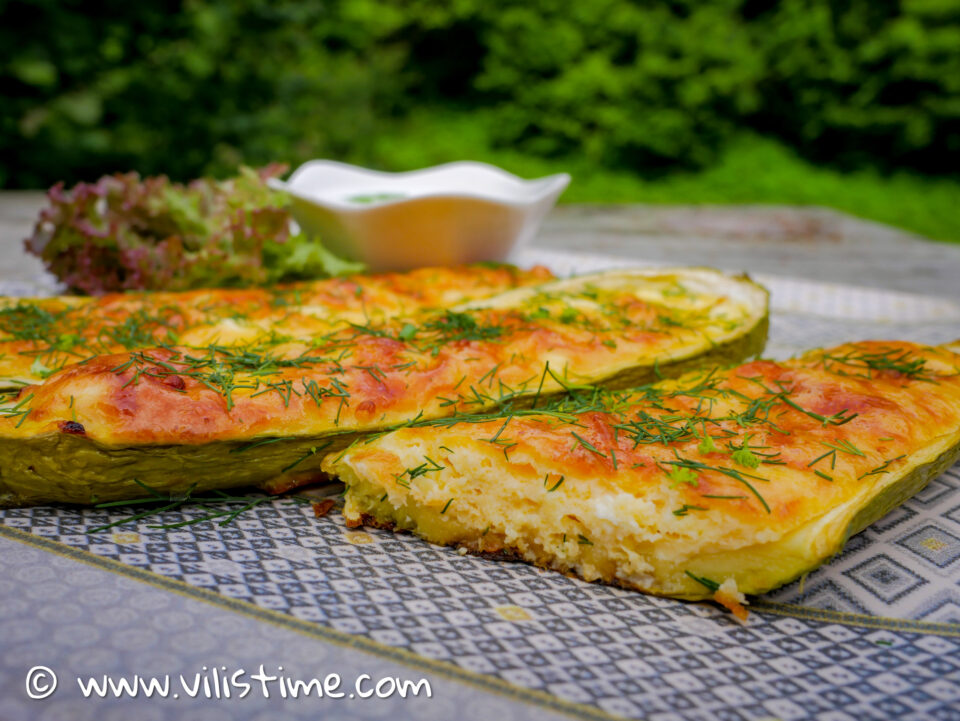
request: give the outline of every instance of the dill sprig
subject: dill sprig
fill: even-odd
[[[825,367],[832,372],[841,375],[856,375],[869,378],[872,371],[897,373],[913,380],[932,381],[934,377],[927,372],[926,359],[916,356],[912,349],[892,348],[873,351],[860,348],[853,348],[844,353],[838,354],[824,353],[823,358]]]
[[[712,592],[718,591],[720,587],[719,583],[706,577],[698,576],[688,570],[684,570],[686,575]]]
[[[88,529],[87,533],[96,533],[172,511],[179,511],[194,508],[203,509],[207,512],[201,515],[172,523],[147,525],[147,528],[168,530],[190,526],[209,521],[216,521],[219,526],[227,526],[244,513],[261,504],[278,500],[279,496],[261,495],[237,496],[217,490],[201,495],[193,495],[194,485],[182,494],[164,494],[137,480],[133,480],[150,494],[146,497],[130,500],[100,503],[95,505],[95,509],[110,509],[119,507],[154,506],[95,528]],[[310,503],[310,499],[298,496],[284,496],[283,498],[295,503],[303,504]]]
[[[2,340],[45,342],[52,338],[56,338],[62,331],[58,326],[69,310],[53,311],[48,309],[39,304],[30,302],[20,302],[14,305],[0,309],[0,332],[7,337]]]
[[[860,476],[858,480],[873,475],[881,474],[885,472],[889,469],[889,466],[896,462],[905,458],[905,454],[889,459],[880,465],[866,472]]]

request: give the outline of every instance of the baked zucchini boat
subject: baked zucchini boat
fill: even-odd
[[[41,384],[23,389],[0,406],[0,502],[8,505],[59,501],[83,503],[144,497],[143,486],[170,493],[260,484],[278,490],[320,479],[322,454],[343,448],[358,437],[420,420],[535,404],[584,383],[623,387],[652,380],[656,374],[674,375],[698,362],[733,362],[761,351],[767,331],[767,293],[751,281],[700,268],[602,272],[510,291],[488,299],[375,324],[340,327],[307,343],[287,340],[264,348],[211,346],[205,350],[172,347],[96,357],[56,372]]]
[[[451,418],[395,431],[328,457],[323,467],[346,482],[344,514],[348,524],[412,531],[431,542],[456,545],[477,553],[506,554],[541,566],[650,593],[684,599],[704,599],[715,595],[735,606],[741,595],[763,593],[810,571],[841,550],[847,539],[923,488],[960,456],[960,347],[928,347],[899,342],[862,342],[816,351],[785,362],[759,360],[726,370],[703,370],[629,391],[580,393],[538,415]]]
[[[358,275],[267,289],[218,289],[178,292],[112,294],[94,298],[68,296],[37,299],[0,298],[0,389],[41,381],[54,371],[92,356],[148,348],[163,344],[202,347],[214,343],[225,346],[265,343],[278,338],[309,339],[328,332],[337,324],[379,322],[387,318],[411,314],[430,307],[446,307],[553,279],[549,271],[541,266],[527,271],[506,265],[477,265],[451,268],[424,268],[405,273]]]

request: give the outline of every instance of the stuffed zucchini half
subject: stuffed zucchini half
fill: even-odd
[[[324,454],[343,448],[357,438],[426,419],[536,406],[551,396],[590,383],[624,387],[670,375],[701,362],[734,362],[762,350],[767,326],[767,292],[748,280],[704,269],[604,272],[511,291],[480,301],[371,324],[342,326],[306,343],[290,340],[264,348],[211,346],[205,349],[169,347],[98,357],[64,368],[38,385],[24,388],[0,405],[0,498],[5,505],[58,501],[85,503],[143,497],[145,485],[160,493],[258,485],[277,491],[324,478],[319,465]]]
[[[544,414],[453,418],[398,430],[327,458],[324,468],[347,483],[344,513],[348,524],[412,531],[433,543],[457,545],[476,553],[503,554],[541,566],[650,593],[685,599],[717,598],[735,606],[744,593],[761,594],[810,571],[841,550],[847,539],[917,492],[958,458],[960,443],[960,347],[928,347],[898,342],[862,342],[809,353],[786,363],[760,360],[726,370],[702,370],[630,391],[581,393],[547,407]]]
[[[37,299],[0,298],[0,389],[41,381],[54,371],[93,356],[147,348],[163,344],[202,347],[214,344],[229,346],[268,343],[279,338],[309,339],[329,332],[334,327],[350,323],[364,323],[414,313],[428,307],[444,307],[551,280],[552,276],[544,267],[524,271],[508,265],[477,265],[452,268],[424,268],[405,273],[350,276],[268,289],[218,289],[178,292],[112,294],[94,298],[68,296]]]

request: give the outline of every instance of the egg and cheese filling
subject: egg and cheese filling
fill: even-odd
[[[455,417],[401,429],[327,457],[324,467],[347,483],[344,513],[348,523],[413,531],[431,542],[458,545],[474,552],[512,555],[535,564],[652,593],[690,599],[711,597],[722,586],[760,594],[807,572],[840,550],[847,538],[904,500],[953,462],[960,452],[960,358],[953,349],[892,342],[863,342],[812,352],[788,362],[756,361],[725,370],[707,369],[630,391],[579,391],[563,401],[498,417]]]

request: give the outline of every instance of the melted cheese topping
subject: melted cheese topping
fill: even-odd
[[[431,310],[412,316],[333,328],[308,343],[281,340],[267,347],[164,348],[125,354],[99,356],[57,372],[41,384],[24,389],[0,409],[0,437],[23,438],[61,431],[65,421],[79,424],[88,438],[107,444],[196,444],[273,437],[312,436],[379,429],[423,418],[442,418],[459,412],[476,413],[519,398],[544,396],[583,383],[606,380],[632,371],[701,355],[764,330],[767,293],[754,284],[709,270],[660,270],[603,273],[514,291],[443,311]]]
[[[473,266],[454,268],[424,268],[405,273],[358,275],[268,289],[217,289],[180,292],[113,294],[92,298],[0,299],[0,387],[42,380],[52,372],[89,357],[151,347],[163,344],[199,347],[212,345],[234,346],[283,338],[307,340],[349,323],[362,324],[410,314],[431,307],[445,307],[552,279],[550,272],[541,266],[528,271],[506,266]]]
[[[888,482],[960,445],[960,351],[896,342],[863,342],[811,353],[787,362],[760,360],[728,370],[704,370],[634,391],[580,394],[537,415],[518,415],[403,429],[355,447],[325,465],[349,483],[345,516],[354,524],[369,520],[414,530],[436,543],[465,543],[476,550],[513,549],[531,561],[646,590],[690,597],[709,596],[723,580],[735,577],[741,588],[754,593],[790,580],[810,558],[821,560],[838,549],[850,521]],[[750,556],[752,550],[783,542],[782,548]],[[815,525],[819,531],[800,537],[790,535]]]

